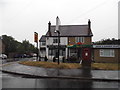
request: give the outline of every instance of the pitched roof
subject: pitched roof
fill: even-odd
[[[42,35],[39,41],[41,42],[45,42],[46,40],[46,39],[45,35]]]
[[[91,31],[88,26],[89,25],[61,25],[59,30],[60,32],[60,36],[93,36],[92,32]],[[55,24],[53,27],[52,25],[50,29],[52,36],[57,36],[57,33],[53,32],[55,31]],[[47,36],[49,36],[48,31],[46,35]]]

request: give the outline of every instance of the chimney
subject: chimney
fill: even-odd
[[[59,17],[57,15],[56,20],[56,29],[54,30],[59,30],[60,29],[60,25],[61,23]]]
[[[91,29],[91,22],[89,18],[88,23],[88,28]]]
[[[51,35],[51,29],[50,31],[51,26],[51,22],[49,20],[48,27],[48,33],[50,37]]]
[[[88,23],[88,35],[90,35],[91,29],[91,22],[89,18]]]

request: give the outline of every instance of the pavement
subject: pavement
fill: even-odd
[[[87,80],[91,80],[106,81],[120,81],[120,77],[119,79],[118,75],[120,71],[104,70],[91,70],[87,68],[81,69],[62,69],[46,68],[36,67],[32,66],[28,66],[20,64],[17,62],[9,62],[11,63],[2,64],[2,66],[0,66],[1,67],[3,68],[0,68],[1,71],[4,72],[20,75],[21,75],[26,78],[53,78],[68,79],[74,79]]]

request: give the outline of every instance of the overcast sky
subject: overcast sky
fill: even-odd
[[[78,25],[87,24],[89,18],[91,21],[92,27],[92,31],[94,35],[93,37],[93,41],[97,41],[102,39],[111,38],[118,38],[118,1],[120,1],[120,0],[0,0],[0,35],[6,34],[7,35],[14,37],[16,40],[21,41],[26,39],[30,41],[32,43],[34,43],[33,36],[34,38],[34,33],[35,31],[38,32],[39,36],[39,38],[44,34],[47,32],[48,26],[48,22],[51,21],[52,25],[55,25],[55,21],[57,16],[59,16],[61,23],[61,25]]]

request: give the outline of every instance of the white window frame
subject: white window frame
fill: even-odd
[[[53,37],[53,43],[58,43],[58,37]]]
[[[45,46],[46,44],[46,42],[41,42],[42,46]]]
[[[58,41],[58,37],[53,37],[53,43],[58,43],[59,39]],[[60,42],[59,41],[59,43],[60,43]]]
[[[115,57],[115,53],[114,49],[100,49],[100,57]]]
[[[76,42],[79,42],[84,43],[84,37],[76,37]]]

